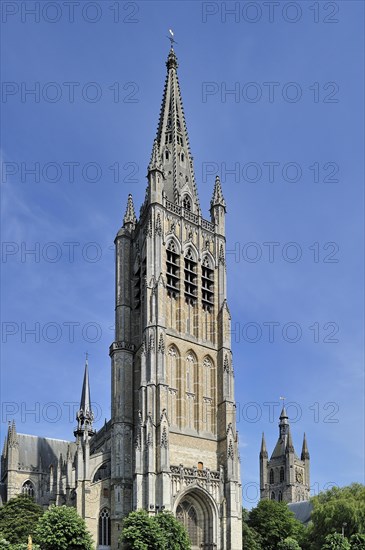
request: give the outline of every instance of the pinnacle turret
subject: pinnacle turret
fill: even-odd
[[[262,438],[260,454],[260,458],[268,458],[268,454],[266,444],[264,433],[262,433]]]
[[[294,453],[294,445],[292,439],[291,431],[290,429],[290,425],[288,425],[287,437],[286,448],[286,452],[289,453]]]
[[[92,425],[93,423],[94,417],[91,406],[90,391],[88,368],[88,358],[86,354],[84,377],[81,398],[80,403],[80,407],[77,413],[76,418],[78,422],[77,428],[74,433],[76,435],[74,436],[81,435],[86,432],[90,435],[94,433]]]
[[[215,206],[220,206],[224,207],[225,210],[226,206],[226,203],[223,194],[220,179],[218,175],[217,174],[215,181],[214,189],[213,194],[211,201],[211,209]]]
[[[18,440],[15,421],[14,419],[10,427],[9,425],[8,439],[8,443],[9,447],[17,447],[18,445]]]
[[[133,229],[137,222],[132,195],[130,194],[129,193],[128,198],[126,212],[123,220],[123,224],[124,226],[129,224],[133,225],[132,226]]]
[[[308,460],[310,457],[307,445],[306,435],[304,432],[303,441],[301,456],[301,460]]]
[[[163,173],[163,167],[160,154],[157,140],[155,138],[153,145],[153,146],[150,163],[149,162],[148,170],[149,172],[153,170],[158,170]]]

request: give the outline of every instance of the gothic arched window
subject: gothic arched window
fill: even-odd
[[[280,482],[284,482],[285,474],[284,467],[281,467],[280,470]]]
[[[275,500],[275,493],[273,492],[271,492],[271,500]]]
[[[29,480],[25,482],[24,481],[22,488],[22,494],[24,494],[32,498],[34,498],[35,494],[34,486],[32,482]]]
[[[270,470],[269,479],[269,483],[272,484],[274,483],[274,473],[273,469]]]
[[[177,507],[176,513],[176,517],[180,523],[184,525],[188,533],[192,546],[197,547],[199,544],[200,540],[198,529],[198,515],[196,509],[189,501],[185,501]]]
[[[167,246],[166,273],[167,271],[167,288],[169,295],[175,297],[179,290],[179,256],[175,242],[171,239]]]
[[[214,304],[214,272],[212,268],[211,264],[207,256],[205,256],[202,262],[202,303],[203,309],[210,311]]]
[[[278,496],[278,500],[280,503],[283,499],[282,498],[282,493],[283,492],[279,491]]]
[[[104,508],[100,513],[99,518],[99,547],[111,546],[111,524],[110,515],[108,509]]]

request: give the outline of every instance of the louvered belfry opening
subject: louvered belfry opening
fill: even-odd
[[[197,296],[197,263],[194,258],[191,248],[188,248],[184,260],[184,277],[185,293],[184,291],[186,301],[192,305],[196,304]]]
[[[179,255],[177,252],[175,243],[171,240],[167,247],[167,257],[166,264],[167,278],[167,290],[169,295],[175,297],[179,294]]]
[[[203,309],[210,311],[214,305],[214,272],[210,265],[209,261],[207,257],[205,257],[202,264],[202,303]]]

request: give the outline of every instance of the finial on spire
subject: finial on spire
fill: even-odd
[[[126,212],[123,221],[123,225],[131,224],[134,227],[137,222],[132,195],[130,194],[129,193],[128,198]]]
[[[177,43],[176,42],[173,38],[173,34],[172,37],[167,37],[169,38],[171,42],[171,46],[166,64],[168,71],[171,69],[175,69],[175,71],[178,67],[178,63],[177,58],[175,52],[173,48],[173,43]],[[170,33],[172,32],[170,29]]]
[[[214,189],[213,194],[211,201],[211,209],[215,206],[223,206],[225,210],[226,206],[226,203],[223,194],[220,179],[218,175],[217,174],[215,181]]]
[[[177,44],[177,43],[174,38],[174,33],[170,28],[169,31],[169,36],[166,37],[170,40],[171,48],[172,49],[173,49],[173,45],[174,43]]]

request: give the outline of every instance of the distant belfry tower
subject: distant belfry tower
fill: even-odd
[[[310,457],[307,446],[306,436],[304,435],[301,456],[300,460],[295,452],[292,439],[288,417],[284,406],[280,415],[279,430],[279,437],[274,450],[269,461],[264,434],[263,433],[260,454],[260,493],[261,499],[269,499],[291,503],[301,501],[308,500],[310,496]]]
[[[230,315],[226,299],[225,228],[226,205],[218,176],[215,182],[210,208],[210,221],[203,218],[200,207],[177,73],[177,59],[172,47],[167,58],[167,73],[157,133],[147,174],[148,182],[145,200],[138,221],[130,195],[123,224],[116,237],[116,274],[115,341],[110,348],[112,372],[111,460],[111,508],[112,548],[116,548],[122,518],[132,510],[144,508],[151,514],[170,509],[187,528],[194,549],[240,550],[242,546],[240,461],[234,395],[234,382],[230,335]]]

